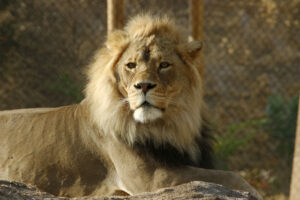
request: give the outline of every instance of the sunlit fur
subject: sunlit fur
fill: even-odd
[[[118,138],[121,138],[131,145],[138,141],[142,143],[150,139],[157,145],[168,143],[174,146],[181,152],[187,152],[192,159],[196,160],[196,155],[200,153],[195,141],[196,137],[201,137],[199,131],[202,125],[203,106],[202,77],[202,68],[195,58],[201,47],[200,42],[191,42],[189,43],[182,38],[182,31],[176,26],[174,22],[167,17],[154,17],[150,15],[142,15],[132,19],[123,31],[115,31],[109,35],[105,45],[96,55],[92,63],[89,68],[88,74],[89,82],[86,89],[86,98],[94,123],[106,134],[111,134]],[[155,98],[156,88],[149,92],[150,100],[156,105],[162,105],[165,109],[162,115],[152,115],[149,117],[136,107],[135,103],[138,102],[140,97],[131,97],[136,95],[133,88],[134,81],[128,85],[124,80],[132,79],[143,81],[144,77],[147,77],[147,73],[131,74],[131,77],[123,77],[129,75],[123,72],[126,59],[136,53],[134,47],[146,45],[151,45],[151,41],[155,49],[157,45],[166,43],[172,49],[164,48],[163,53],[171,56],[175,73],[170,77],[172,84],[163,87],[160,79],[155,79],[158,93],[162,94],[163,98]],[[141,120],[134,120],[135,109],[138,110],[135,115],[140,116]],[[139,123],[147,121],[149,123]]]

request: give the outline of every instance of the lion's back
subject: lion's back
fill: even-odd
[[[62,149],[65,148],[65,152],[68,151],[68,144],[66,143],[64,130],[66,129],[65,125],[70,115],[59,110],[62,108],[39,108],[37,109],[25,109],[6,111],[0,111],[0,178],[24,182],[35,182],[40,171],[44,170],[52,165],[54,166],[60,157]]]
[[[56,195],[79,196],[89,195],[95,190],[102,187],[99,187],[106,177],[107,171],[100,157],[97,157],[92,150],[87,149],[83,138],[89,130],[89,125],[85,121],[86,116],[82,110],[80,105],[73,105],[64,107],[52,108],[28,109],[5,111],[0,112],[0,179],[23,182],[34,185],[43,190]],[[95,148],[92,143],[88,143],[91,149]]]

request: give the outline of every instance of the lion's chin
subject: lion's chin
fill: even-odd
[[[136,121],[143,123],[148,123],[153,121],[157,119],[162,117],[163,113],[162,114],[162,110],[159,109],[151,106],[143,106],[138,108],[134,111],[134,112],[133,116]]]

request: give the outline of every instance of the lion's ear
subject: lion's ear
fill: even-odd
[[[203,45],[204,44],[200,41],[195,41],[197,40],[189,42],[184,45],[185,47],[186,52],[187,52],[192,59],[194,59],[199,56],[200,53]]]
[[[129,38],[128,34],[125,31],[117,30],[108,34],[107,40],[105,44],[108,49],[111,50],[121,50],[125,48],[129,43]]]

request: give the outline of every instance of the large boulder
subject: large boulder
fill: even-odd
[[[136,200],[140,199],[153,200],[169,199],[184,200],[194,199],[211,200],[254,200],[256,199],[247,192],[235,190],[231,190],[217,184],[210,183],[198,181],[192,182],[173,187],[161,189],[155,192],[150,192],[132,196],[113,196],[107,197],[87,198],[89,197],[73,198],[71,200],[85,200],[89,199],[98,200]],[[40,191],[34,187],[29,186],[21,183],[15,182],[11,182],[3,180],[0,180],[0,200],[42,200],[67,200],[71,199],[69,198],[56,197],[50,194]]]

